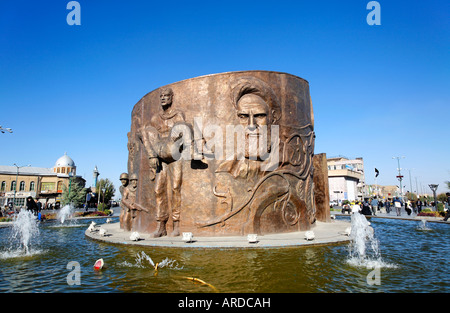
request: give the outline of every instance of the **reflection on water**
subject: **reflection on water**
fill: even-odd
[[[31,256],[8,257],[6,249],[10,232],[8,228],[0,229],[0,292],[209,292],[213,292],[211,285],[220,292],[428,292],[450,292],[450,282],[448,254],[450,231],[449,225],[427,224],[429,231],[418,230],[418,222],[383,219],[372,219],[371,223],[385,262],[396,266],[381,269],[380,285],[367,285],[367,279],[370,269],[349,265],[347,244],[329,246],[270,249],[233,250],[179,249],[125,246],[100,243],[86,238],[83,233],[92,220],[77,221],[86,227],[53,228],[51,223],[41,223],[38,244],[33,248],[42,252]],[[68,286],[66,278],[70,271],[66,267],[69,261],[78,261],[81,267],[81,285]],[[93,271],[93,263],[103,257],[107,268],[99,272]],[[202,284],[185,278],[194,277],[208,284]],[[157,272],[149,259],[155,264],[159,263]],[[96,220],[100,225],[104,220]]]

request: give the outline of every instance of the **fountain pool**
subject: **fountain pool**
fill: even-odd
[[[92,220],[77,220],[82,227],[52,227],[56,222],[47,222],[38,224],[38,240],[32,239],[29,253],[9,254],[13,228],[0,228],[0,292],[216,292],[244,293],[263,292],[284,292],[288,293],[307,292],[450,292],[449,253],[450,231],[448,224],[427,223],[428,232],[418,228],[420,222],[414,221],[387,219],[371,219],[371,224],[384,263],[390,265],[379,267],[379,284],[368,284],[367,278],[373,269],[347,262],[350,257],[348,244],[267,249],[190,249],[160,248],[109,244],[91,240],[83,235]],[[67,279],[71,271],[67,266],[72,261],[79,263],[80,284],[69,285]],[[101,258],[105,261],[106,269],[98,272],[93,269],[94,262]],[[208,284],[194,283],[189,277],[194,277]],[[97,224],[105,223],[106,219],[96,219]],[[350,217],[337,217],[350,222]],[[156,271],[155,264],[159,263]]]

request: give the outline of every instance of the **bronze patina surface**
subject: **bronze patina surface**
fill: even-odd
[[[290,74],[267,71],[243,71],[209,75],[189,79],[161,87],[145,95],[133,108],[131,130],[128,134],[128,172],[130,183],[125,183],[121,189],[123,195],[121,225],[123,229],[149,233],[156,237],[169,235],[176,236],[183,232],[191,232],[198,236],[216,236],[279,233],[310,229],[316,218],[316,204],[313,185],[314,121],[308,81]],[[330,218],[320,213],[321,220],[326,221]]]

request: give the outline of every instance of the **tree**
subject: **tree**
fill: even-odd
[[[101,203],[109,203],[109,202],[114,196],[116,190],[113,184],[110,180],[106,178],[107,179],[100,179],[97,184],[96,189],[98,194],[100,198],[99,198]]]
[[[447,200],[447,195],[444,193],[440,193],[442,194],[437,195],[437,200],[443,202],[441,203],[445,203]]]
[[[417,196],[415,193],[407,192],[406,195],[407,199],[411,201],[417,201],[418,197]]]
[[[69,183],[70,187],[70,194],[69,191],[69,186],[63,185],[63,189],[62,196],[61,205],[64,206],[68,204],[72,203],[73,206],[78,207],[83,206],[81,205],[85,202],[86,192],[86,188],[82,187],[79,183],[72,181],[73,182]]]

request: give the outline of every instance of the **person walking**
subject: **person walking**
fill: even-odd
[[[27,210],[33,212],[31,213],[36,214],[37,210],[37,206],[34,200],[30,195],[26,200],[26,206]]]
[[[382,212],[385,202],[385,200],[384,202],[381,198],[378,205],[378,209],[380,213]]]
[[[411,203],[409,200],[405,202],[405,211],[406,211],[408,216],[411,215],[412,210],[411,209]]]
[[[361,209],[361,208],[358,201],[356,201],[354,205],[352,207],[352,213],[359,213]]]
[[[401,200],[397,197],[395,197],[394,201],[393,201],[395,209],[396,209],[397,216],[401,216],[401,209],[402,205]]]
[[[386,212],[388,214],[390,214],[390,199],[388,198],[385,204]]]
[[[423,203],[420,199],[420,197],[417,201],[417,206],[418,214],[420,214],[422,209]]]
[[[38,213],[41,212],[42,208],[42,204],[37,198],[36,201],[36,208]]]
[[[370,204],[369,204],[368,200],[366,200],[363,202],[362,211],[361,209],[361,214],[366,215],[372,215],[372,212]]]
[[[372,198],[371,204],[373,215],[376,216],[376,210],[377,212],[379,202],[378,201],[375,197],[373,200]]]
[[[450,216],[450,193],[446,193],[447,197],[447,211],[445,216],[443,220],[443,221],[447,221]]]
[[[412,209],[414,214],[416,215],[418,214],[417,201],[411,201]]]

